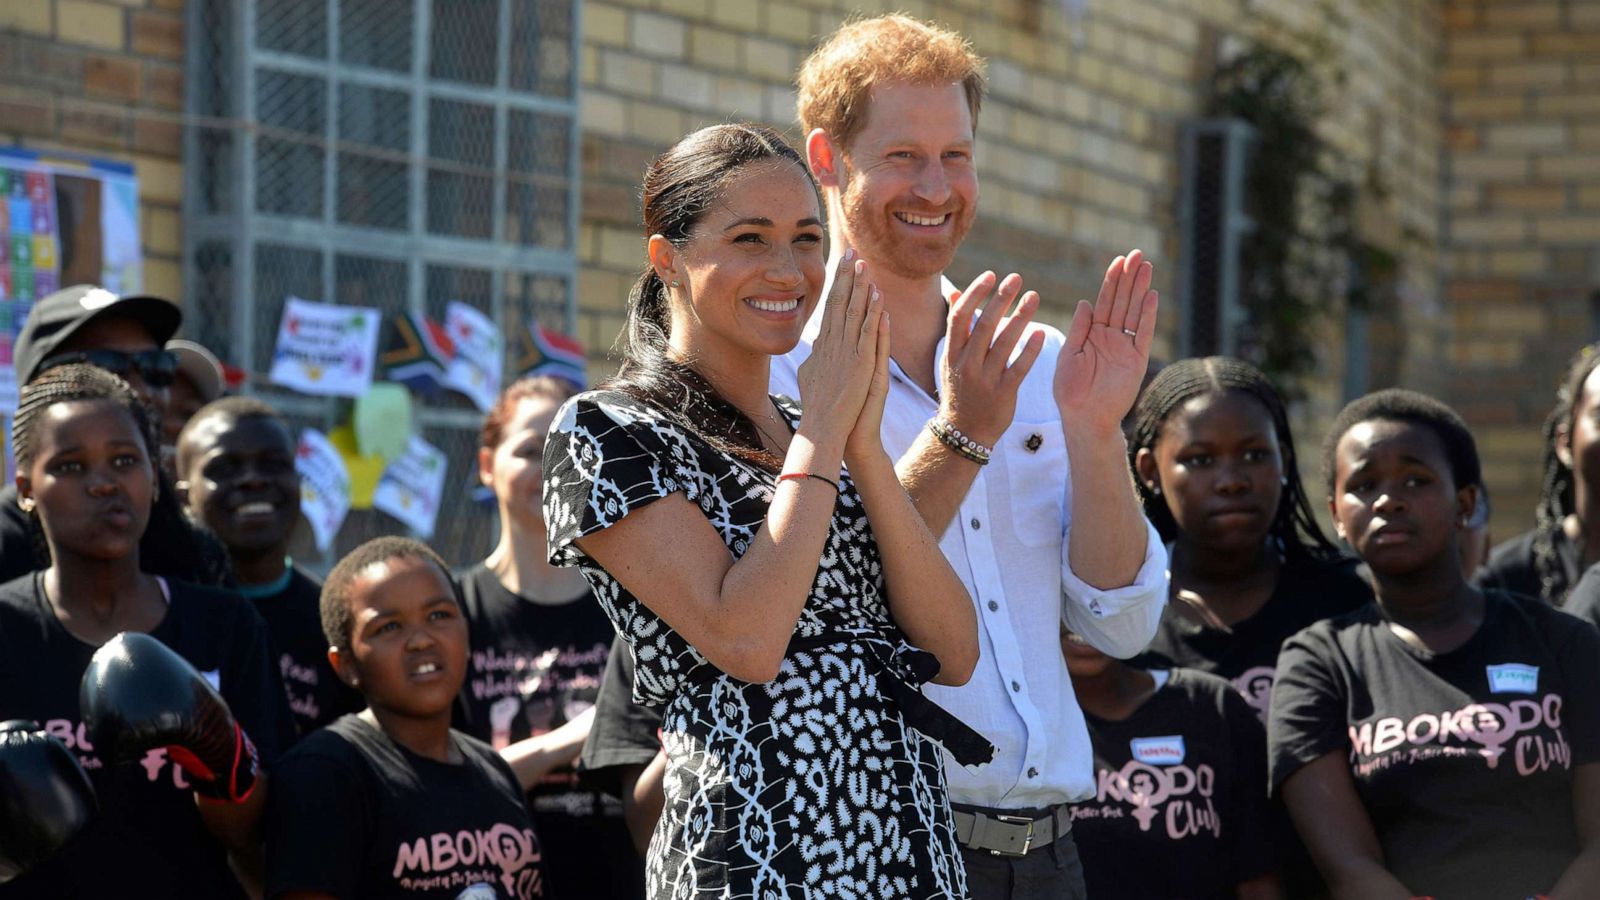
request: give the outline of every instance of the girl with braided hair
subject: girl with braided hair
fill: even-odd
[[[1324,536],[1314,518],[1298,473],[1297,458],[1284,403],[1270,381],[1250,364],[1224,356],[1182,360],[1161,370],[1136,403],[1129,455],[1146,513],[1170,548],[1172,593],[1154,641],[1136,663],[1150,669],[1192,668],[1228,679],[1265,721],[1278,649],[1283,640],[1311,623],[1358,608],[1370,600],[1370,589],[1349,560]]]
[[[1572,357],[1557,392],[1555,405],[1544,424],[1543,474],[1535,528],[1496,547],[1475,580],[1479,587],[1496,588],[1539,599],[1560,606],[1587,567],[1600,561],[1600,493],[1600,374],[1600,342],[1583,347]]]
[[[99,796],[100,814],[82,835],[55,857],[0,889],[0,898],[140,896],[241,897],[245,894],[227,859],[231,851],[241,872],[259,866],[255,827],[266,795],[263,778],[242,795],[218,790],[214,779],[188,765],[195,760],[161,747],[145,751],[136,764],[116,764],[127,742],[94,736],[80,709],[80,684],[98,648],[120,634],[138,631],[158,640],[211,680],[267,765],[292,735],[292,721],[271,659],[265,626],[252,607],[238,594],[183,582],[145,564],[145,538],[152,528],[188,529],[182,517],[166,511],[176,498],[160,476],[154,418],[123,379],[93,366],[73,364],[49,369],[24,387],[12,429],[20,504],[33,518],[47,542],[50,566],[0,585],[0,720],[34,720],[76,754]]]

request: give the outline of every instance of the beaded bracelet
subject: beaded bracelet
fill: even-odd
[[[964,435],[958,430],[938,417],[930,420],[927,427],[946,447],[960,456],[979,465],[985,465],[990,461],[992,449],[981,444]]]
[[[821,481],[833,487],[836,493],[841,491],[840,485],[835,481],[819,474],[804,472],[788,472],[777,475],[776,482],[781,483],[788,480],[799,480],[807,478],[813,478]]]

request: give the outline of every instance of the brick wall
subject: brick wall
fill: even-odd
[[[1447,393],[1475,429],[1496,501],[1495,533],[1506,538],[1531,526],[1539,487],[1539,425],[1548,412],[1567,357],[1584,342],[1600,338],[1596,315],[1600,275],[1600,88],[1600,0],[1449,0],[1443,7],[1443,60],[1440,72],[1446,141],[1444,294],[1451,331],[1446,356],[1453,376]]]
[[[1156,284],[1166,302],[1157,354],[1170,359],[1179,318],[1174,280],[1182,248],[1176,228],[1180,129],[1204,110],[1215,61],[1245,38],[1294,47],[1316,58],[1329,111],[1322,131],[1346,162],[1345,171],[1368,186],[1361,204],[1362,236],[1404,261],[1401,273],[1372,332],[1375,386],[1394,381],[1429,384],[1445,338],[1438,283],[1440,116],[1436,69],[1441,27],[1438,0],[1375,4],[1361,0],[1128,0],[1094,3],[1074,27],[1055,0],[913,0],[873,3],[832,0],[591,0],[584,5],[586,43],[583,62],[584,200],[580,253],[582,338],[591,349],[610,347],[620,327],[626,290],[644,260],[635,192],[650,157],[695,127],[733,119],[758,119],[798,137],[791,80],[801,59],[852,10],[899,9],[955,27],[989,60],[989,91],[978,128],[983,211],[951,273],[960,280],[986,268],[1021,271],[1046,299],[1041,318],[1063,327],[1076,299],[1093,296],[1106,263],[1119,252],[1141,246],[1158,264]],[[1337,316],[1327,323],[1318,380],[1297,426],[1308,452],[1342,399],[1345,324]],[[1325,49],[1309,50],[1297,34],[1318,35]],[[1337,309],[1336,286],[1329,285],[1329,307]]]
[[[0,0],[0,144],[40,149],[66,150],[134,163],[139,181],[145,287],[153,292],[180,298],[182,136],[184,31],[183,0],[122,0],[118,3],[89,0]]]

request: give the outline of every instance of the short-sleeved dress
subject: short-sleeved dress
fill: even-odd
[[[700,508],[736,558],[745,552],[763,523],[776,486],[772,474],[713,448],[648,406],[622,393],[595,390],[572,399],[561,409],[546,448],[544,499],[552,563],[579,566],[634,656],[637,700],[664,707],[662,740],[668,756],[664,808],[647,860],[648,894],[654,898],[741,897],[922,898],[966,896],[965,875],[956,846],[938,743],[918,731],[929,719],[927,703],[916,690],[930,676],[931,655],[909,646],[888,615],[880,557],[859,497],[846,474],[814,582],[777,678],[759,685],[723,674],[573,543],[656,500],[678,492]],[[793,427],[800,410],[785,398],[774,398]],[[948,745],[975,735],[941,736]]]

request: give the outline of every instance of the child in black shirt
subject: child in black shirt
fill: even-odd
[[[320,583],[285,557],[300,510],[300,480],[294,465],[296,441],[281,413],[252,397],[228,397],[205,405],[190,419],[177,438],[178,488],[192,517],[204,523],[227,547],[239,588],[266,621],[273,642],[274,656],[299,733],[305,734],[363,706],[358,694],[339,681],[330,667],[319,614]]]
[[[369,705],[302,739],[281,763],[267,827],[267,898],[527,898],[543,896],[540,847],[513,771],[490,747],[449,727],[452,707],[465,675],[468,653],[467,628],[444,564],[430,548],[411,539],[388,537],[367,542],[339,562],[323,587],[321,610],[330,659],[341,680],[360,691]]]
[[[1130,457],[1146,513],[1171,548],[1171,595],[1154,640],[1134,664],[1147,669],[1192,668],[1227,679],[1265,722],[1278,652],[1283,640],[1313,622],[1356,609],[1370,601],[1370,587],[1324,535],[1314,519],[1299,476],[1296,452],[1282,398],[1264,375],[1248,364],[1225,356],[1177,361],[1157,374],[1136,403]]]
[[[1281,792],[1303,839],[1339,896],[1357,898],[1430,895],[1451,900],[1600,896],[1600,631],[1562,612],[1495,590],[1475,590],[1460,572],[1458,532],[1472,516],[1480,467],[1472,437],[1455,413],[1427,396],[1391,389],[1356,400],[1337,417],[1324,448],[1332,515],[1339,533],[1372,570],[1377,604],[1312,626],[1287,642],[1280,657],[1269,725],[1270,782]]]
[[[1097,795],[1073,806],[1073,836],[1080,850],[1089,896],[1135,900],[1280,900],[1284,897],[1272,833],[1275,822],[1263,785],[1266,773],[1264,733],[1253,709],[1223,679],[1186,669],[1145,672],[1106,655],[1064,630],[1061,644],[1094,748]]]
[[[175,498],[160,495],[156,472],[158,443],[150,414],[123,381],[100,368],[72,365],[50,369],[24,388],[13,428],[20,497],[47,537],[52,566],[0,586],[0,720],[34,720],[74,752],[95,786],[101,812],[87,830],[51,860],[0,888],[2,898],[146,896],[244,897],[226,856],[231,852],[239,869],[253,877],[260,873],[256,826],[268,792],[262,775],[247,793],[195,800],[196,788],[215,795],[205,774],[188,767],[191,759],[161,747],[144,752],[136,765],[116,765],[112,748],[95,746],[80,712],[80,683],[96,649],[121,632],[145,632],[175,651],[219,689],[264,766],[270,766],[294,727],[269,661],[266,629],[250,606],[236,595],[142,572],[142,539],[158,504],[169,504],[180,523]]]
[[[1496,588],[1561,606],[1587,566],[1600,562],[1600,510],[1600,357],[1600,344],[1589,344],[1572,356],[1557,392],[1556,404],[1545,421],[1542,486],[1534,528],[1493,548],[1489,558],[1474,580],[1479,588]]]
[[[488,558],[459,577],[473,646],[456,721],[463,731],[491,744],[523,775],[526,762],[538,760],[548,774],[523,779],[530,811],[547,852],[546,878],[553,897],[643,897],[643,860],[631,849],[618,800],[579,781],[571,765],[588,733],[615,630],[579,571],[549,565],[542,502],[544,441],[558,407],[575,392],[568,381],[544,375],[520,379],[503,390],[483,423],[478,457],[480,481],[495,492],[501,525],[499,542]]]

